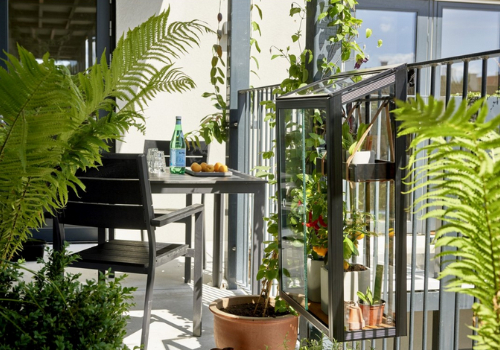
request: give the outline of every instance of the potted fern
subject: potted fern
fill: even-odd
[[[414,135],[411,145],[413,152],[409,159],[409,166],[414,177],[410,183],[413,191],[418,187],[429,187],[428,192],[416,200],[413,206],[430,207],[425,218],[435,218],[444,223],[437,231],[435,237],[436,247],[451,247],[456,249],[440,252],[439,257],[451,256],[456,258],[442,270],[439,277],[452,276],[451,281],[447,285],[448,291],[461,293],[477,298],[472,308],[474,314],[478,319],[477,325],[469,326],[477,333],[469,337],[476,341],[474,349],[499,349],[500,339],[500,314],[499,310],[500,286],[500,189],[500,115],[489,119],[488,114],[488,107],[482,98],[468,107],[465,98],[458,107],[452,98],[446,108],[443,102],[430,97],[427,103],[418,95],[417,98],[408,102],[399,102],[398,118],[402,123],[399,132],[399,136]],[[419,163],[422,158],[427,159],[427,164]],[[464,285],[473,285],[475,288],[464,288]]]
[[[195,86],[193,80],[174,66],[174,60],[199,41],[199,35],[209,30],[199,21],[169,23],[169,10],[154,16],[119,39],[109,66],[104,53],[99,63],[74,76],[65,67],[59,66],[46,54],[39,63],[28,50],[18,47],[19,59],[7,53],[6,70],[0,67],[0,337],[15,348],[72,348],[76,349],[101,348],[121,349],[127,319],[123,314],[130,305],[126,302],[132,289],[120,287],[120,279],[107,283],[104,275],[100,275],[99,281],[78,282],[77,276],[63,275],[64,267],[72,261],[64,252],[49,255],[49,260],[31,283],[22,281],[19,274],[26,269],[23,265],[8,261],[31,236],[30,230],[40,228],[44,223],[44,212],[52,213],[66,205],[69,190],[84,190],[83,186],[75,176],[76,170],[99,166],[102,151],[109,151],[108,141],[117,139],[132,126],[144,131],[143,109],[149,100],[159,92],[182,92]]]
[[[108,142],[119,138],[132,126],[144,131],[143,108],[154,95],[161,91],[182,92],[195,86],[193,80],[174,66],[174,59],[185,53],[190,46],[198,43],[199,35],[208,29],[199,21],[168,23],[170,8],[132,30],[118,41],[110,65],[104,52],[99,63],[95,64],[86,71],[73,76],[65,67],[59,66],[47,53],[39,63],[26,49],[18,47],[18,58],[7,53],[6,69],[0,68],[0,204],[0,259],[9,260],[31,235],[30,229],[39,229],[44,223],[44,211],[51,213],[65,205],[69,188],[75,189],[83,187],[74,175],[77,170],[95,166],[100,162],[101,152],[109,150]]]

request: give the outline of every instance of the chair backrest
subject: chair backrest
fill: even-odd
[[[59,216],[59,222],[68,224],[105,228],[134,229],[148,230],[148,235],[154,235],[150,223],[154,216],[152,204],[152,199],[145,156],[141,154],[107,154],[102,157],[102,166],[78,172],[77,176],[85,186],[85,191],[79,190],[77,194],[70,190],[69,200],[66,207]]]
[[[190,148],[186,148],[186,166],[190,166],[194,162],[200,163],[207,161],[208,153],[208,147],[205,142],[200,142],[200,148],[193,142]],[[150,148],[158,148],[159,151],[164,151],[166,158],[166,163],[168,167],[170,155],[170,141],[158,140],[145,140],[143,153],[147,155],[147,150]]]

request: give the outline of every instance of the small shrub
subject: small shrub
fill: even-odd
[[[0,273],[0,350],[9,349],[80,349],[90,350],[99,349],[129,349],[122,343],[126,333],[125,329],[129,316],[123,314],[134,304],[128,302],[132,297],[131,293],[137,288],[122,287],[121,282],[126,275],[110,280],[106,279],[108,273],[99,275],[98,280],[87,280],[85,284],[77,280],[81,274],[64,273],[64,268],[79,258],[69,255],[65,248],[60,252],[48,250],[48,260],[42,267],[38,272],[29,270],[22,261],[6,263]],[[29,283],[23,280],[23,270],[35,274]]]

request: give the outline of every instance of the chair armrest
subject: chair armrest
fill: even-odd
[[[203,212],[204,208],[204,204],[194,204],[187,207],[173,211],[173,212],[159,216],[151,220],[151,225],[156,227],[160,227],[168,224],[179,221],[187,217],[191,216],[200,212]]]

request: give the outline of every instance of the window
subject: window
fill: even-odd
[[[416,24],[417,14],[414,12],[371,10],[358,9],[356,15],[363,20],[362,33],[360,33],[360,43],[366,45],[366,52],[369,56],[369,61],[362,65],[363,68],[375,67],[394,64],[415,62],[416,44]],[[364,39],[364,31],[367,27],[373,30],[372,38]],[[380,38],[383,42],[382,47],[377,47],[377,42]]]

